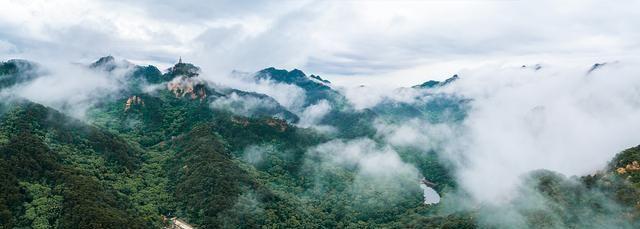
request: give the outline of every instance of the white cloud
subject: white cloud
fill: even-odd
[[[454,160],[459,162],[458,175],[462,187],[468,190],[480,201],[508,200],[511,193],[523,174],[536,169],[547,169],[560,172],[567,175],[583,175],[601,169],[617,153],[626,148],[637,145],[640,140],[640,131],[636,128],[640,123],[640,84],[635,62],[622,62],[615,65],[608,65],[589,75],[585,75],[587,68],[574,68],[563,66],[546,66],[538,71],[518,68],[490,68],[474,69],[464,73],[461,79],[446,90],[474,99],[471,110],[463,124],[464,128],[462,135],[452,137],[458,138]]]
[[[27,83],[20,84],[2,91],[6,95],[11,95],[28,99],[32,101],[56,108],[65,112],[77,118],[84,118],[86,110],[106,96],[116,95],[124,86],[125,76],[132,70],[126,67],[118,68],[111,72],[97,70],[93,70],[85,66],[73,64],[56,62],[40,63],[41,72],[41,76]]]
[[[272,145],[265,144],[261,145],[251,145],[245,148],[242,157],[243,160],[253,165],[258,165],[264,161],[265,157],[267,157],[269,153],[270,154],[275,152],[276,153],[278,152],[276,148]]]
[[[192,0],[183,4],[171,1],[153,2],[40,0],[36,1],[4,1],[0,10],[0,55],[4,58],[24,58],[43,63],[52,69],[51,75],[15,89],[14,93],[54,107],[88,104],[97,92],[117,90],[119,84],[108,77],[62,63],[91,60],[109,54],[142,61],[172,63],[180,55],[202,67],[206,78],[239,89],[267,94],[297,114],[308,114],[310,121],[320,117],[327,109],[321,104],[308,111],[304,111],[304,91],[295,86],[263,81],[250,83],[226,76],[232,69],[255,70],[270,66],[305,69],[346,87],[364,84],[368,87],[344,91],[357,108],[372,107],[386,97],[404,101],[414,95],[412,90],[390,91],[389,87],[413,85],[431,78],[443,78],[459,72],[462,79],[442,91],[460,94],[474,100],[468,119],[463,123],[466,133],[447,133],[458,139],[456,146],[445,146],[445,151],[458,165],[462,187],[471,191],[479,200],[495,200],[511,190],[521,174],[533,169],[548,168],[571,175],[587,173],[602,167],[616,152],[639,142],[640,104],[638,73],[635,66],[640,45],[640,22],[636,16],[640,1],[625,1],[609,4],[594,0],[540,1],[275,1],[264,3],[222,1],[216,4]],[[343,161],[353,157],[365,172],[370,164],[383,163],[378,167],[390,169],[400,165],[390,151],[371,148],[367,142],[337,143]],[[402,145],[431,144],[436,134],[410,125],[424,125],[410,122],[393,126],[378,125],[379,134],[392,144]],[[621,60],[619,65],[606,67],[588,76],[584,75],[590,64],[603,61]],[[523,64],[543,63],[544,68],[537,72],[518,68]],[[377,153],[363,158],[365,148]],[[57,61],[52,67],[45,63]],[[380,157],[390,160],[374,160]]]
[[[268,95],[277,101],[277,102],[288,110],[294,113],[299,114],[303,111],[305,99],[306,97],[304,89],[294,85],[279,83],[269,80],[256,80],[252,75],[244,73],[225,74],[215,75],[204,71],[202,77],[229,87],[250,92],[255,92]]]
[[[339,139],[318,145],[310,151],[311,155],[320,156],[326,162],[347,167],[357,166],[360,175],[371,176],[381,178],[385,178],[401,176],[405,178],[413,176],[417,186],[419,175],[417,169],[411,165],[404,162],[402,160],[394,150],[389,147],[379,146],[371,139],[364,138],[348,141],[344,141]]]
[[[7,41],[1,40],[0,38],[0,53],[12,53],[16,51],[16,49],[15,45]]]
[[[321,100],[315,104],[307,106],[301,114],[300,117],[299,125],[305,127],[313,126],[317,124],[321,121],[323,117],[331,111],[332,107],[327,100]]]
[[[461,129],[454,123],[434,124],[415,118],[410,120],[398,123],[388,123],[378,119],[374,124],[378,136],[385,140],[385,142],[395,146],[410,147],[414,147],[422,150],[426,152],[433,150],[439,151],[448,145],[457,144],[455,136],[459,136]]]
[[[418,102],[423,99],[422,97],[428,96],[430,92],[425,90],[408,87],[394,88],[391,83],[386,85],[375,85],[369,86],[361,85],[357,85],[338,87],[337,88],[349,101],[357,110],[374,107],[382,102],[388,102],[413,103]]]
[[[421,176],[415,167],[403,161],[391,147],[379,145],[371,139],[364,138],[346,141],[339,139],[327,142],[310,149],[307,154],[308,159],[305,163],[306,169],[314,169],[314,179],[323,179],[325,173],[332,174],[337,173],[341,170],[349,170],[354,172],[353,180],[345,180],[348,190],[354,199],[347,204],[352,204],[358,209],[365,211],[373,209],[377,211],[384,211],[401,202],[411,200],[410,196],[419,197],[421,193],[419,183]],[[322,190],[324,183],[318,181],[316,189]]]
[[[217,98],[210,104],[214,108],[227,110],[235,114],[250,117],[258,111],[262,109],[274,109],[279,105],[271,100],[262,99],[258,97],[252,96],[244,96],[233,92],[227,96]]]
[[[473,66],[480,62],[506,62],[530,59],[540,62],[550,55],[562,61],[580,57],[592,62],[605,56],[617,59],[637,53],[640,35],[636,28],[640,25],[640,20],[633,20],[639,2],[631,1],[615,4],[604,4],[598,1],[401,1],[269,1],[258,3],[243,1],[226,1],[211,3],[194,0],[177,3],[170,1],[139,1],[133,2],[98,0],[68,1],[6,1],[0,11],[0,39],[16,46],[11,52],[3,51],[3,55],[33,59],[54,58],[75,61],[110,54],[138,60],[171,63],[181,55],[199,65],[212,74],[226,73],[233,69],[252,71],[270,66],[285,68],[301,68],[314,73],[323,75],[338,84],[369,84],[374,83],[397,86],[417,83],[430,78],[447,76],[464,68]]]

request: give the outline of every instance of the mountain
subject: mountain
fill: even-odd
[[[588,70],[586,74],[588,75],[597,70],[608,65],[615,64],[619,62],[617,61],[613,61],[615,62],[607,62],[597,63],[593,64],[589,70]]]
[[[454,83],[461,78],[456,74],[451,77],[443,81],[429,80],[419,85],[415,85],[410,88],[399,88],[395,90],[395,94],[402,95],[403,98],[399,100],[392,97],[385,97],[375,106],[370,109],[381,118],[388,120],[403,121],[414,119],[421,119],[433,123],[455,122],[462,121],[466,116],[471,100],[455,94],[447,93],[441,93],[432,89],[445,87]]]
[[[271,67],[259,71],[254,74],[255,80],[271,80],[278,83],[289,84],[297,86],[303,89],[306,95],[304,106],[315,104],[321,100],[325,100],[335,104],[342,103],[344,99],[343,96],[331,88],[328,83],[324,82],[319,76],[308,76],[300,70],[296,69],[289,71]]]
[[[248,113],[241,114],[251,117],[274,117],[293,122],[297,121],[298,117],[284,108],[275,100],[267,95],[227,88],[211,87],[208,82],[198,77],[199,68],[187,63],[178,63],[160,76],[153,66],[143,67],[136,66],[131,77],[135,80],[130,80],[129,89],[123,92],[116,100],[104,101],[89,110],[89,114],[96,124],[107,126],[112,130],[136,135],[144,145],[152,145],[186,131],[199,122],[205,122],[213,117],[212,109],[227,116],[234,115],[233,106],[244,106],[242,99],[247,99],[270,105],[253,109]],[[149,85],[159,87],[157,91],[145,92],[144,87]],[[163,79],[159,84],[146,79],[159,79]],[[140,71],[140,69],[151,69],[148,71]],[[134,79],[145,79],[144,81],[138,81]],[[242,98],[234,101],[237,96]]]
[[[170,81],[179,76],[187,77],[188,78],[197,77],[200,73],[200,68],[197,67],[192,64],[188,63],[183,63],[182,63],[181,59],[180,62],[176,64],[172,67],[166,70],[168,71],[163,75],[163,80],[166,81]]]
[[[156,67],[151,65],[145,66],[138,66],[136,65],[130,75],[131,78],[136,79],[143,79],[146,83],[155,84],[162,82],[162,74],[160,70]]]
[[[450,84],[459,79],[459,76],[456,74],[451,77],[441,82],[440,81],[430,80],[423,83],[419,85],[412,86],[412,88],[417,88],[426,89],[442,87]]]
[[[404,121],[414,119],[421,119],[433,123],[458,122],[464,119],[469,108],[470,100],[460,96],[449,94],[434,94],[426,92],[417,95],[410,101],[399,101],[387,98],[370,109],[379,117],[388,120]]]
[[[73,227],[86,228],[112,227],[119,228],[126,224],[130,228],[145,228],[141,213],[135,211],[128,196],[118,193],[117,188],[106,183],[106,179],[126,180],[128,175],[141,167],[141,150],[131,145],[125,140],[117,136],[76,120],[71,119],[56,111],[38,104],[25,101],[7,105],[0,121],[0,147],[3,178],[2,193],[0,199],[0,216],[2,224],[10,228],[23,226],[40,227],[50,226],[65,228]]]
[[[313,75],[313,74],[309,76],[311,78],[321,82],[322,83],[326,84],[330,84],[332,83],[328,80],[324,79],[319,76]]]
[[[457,76],[441,82],[434,81],[410,88],[400,88],[395,93],[408,95],[404,100],[389,96],[372,108],[357,109],[327,80],[295,69],[291,71],[267,68],[252,75],[251,81],[293,85],[305,91],[306,99],[300,110],[290,110],[269,95],[227,87],[203,78],[200,67],[181,61],[163,71],[152,65],[140,66],[108,56],[83,66],[117,82],[120,88],[89,105],[81,121],[50,107],[24,99],[0,100],[0,228],[150,228],[171,227],[175,220],[199,228],[447,228],[504,227],[503,221],[487,221],[487,216],[504,215],[493,204],[479,203],[459,211],[459,205],[471,205],[455,179],[459,165],[451,165],[437,148],[426,150],[421,146],[392,143],[378,125],[392,125],[414,120],[431,123],[462,123],[473,100],[432,89],[456,82]],[[509,210],[523,216],[520,228],[535,227],[572,228],[597,227],[637,228],[640,211],[636,206],[640,198],[640,146],[620,152],[601,172],[580,177],[568,177],[552,171],[535,171],[525,175],[522,188],[516,191]],[[25,83],[37,77],[47,77],[36,63],[12,60],[0,64],[0,82],[7,82],[1,90]],[[428,180],[442,200],[439,204],[424,204],[424,191],[420,189],[421,179]],[[323,114],[315,123],[305,125],[303,121],[313,112]],[[333,131],[321,131],[318,126],[331,126]],[[403,136],[398,141],[403,142],[412,136]]]
[[[523,69],[533,69],[534,71],[538,71],[538,70],[542,69],[542,65],[540,64],[536,64],[531,66],[523,65],[520,67]]]
[[[36,64],[25,60],[19,60],[15,59],[13,60],[9,60],[5,62],[0,62],[0,89],[10,87],[22,83],[30,81],[38,77],[38,72],[37,74],[38,67]]]
[[[256,79],[267,79],[282,83],[293,84],[298,86],[306,90],[323,90],[330,89],[330,87],[322,83],[312,80],[313,79],[318,79],[318,77],[314,76],[315,78],[308,77],[305,73],[300,70],[296,69],[289,71],[281,69],[280,70],[272,67],[261,70],[255,74]]]
[[[92,68],[99,68],[103,69],[107,71],[111,71],[118,67],[119,64],[120,66],[120,63],[116,63],[115,58],[112,56],[107,56],[99,58],[97,61],[89,65]]]
[[[305,94],[305,101],[302,108],[308,108],[325,102],[330,105],[331,109],[322,117],[318,120],[317,124],[335,127],[338,133],[337,137],[353,138],[358,137],[371,136],[376,133],[371,124],[377,116],[371,109],[356,110],[346,97],[336,90],[331,87],[330,83],[318,76],[314,75],[308,76],[300,70],[296,69],[289,71],[271,67],[261,70],[254,74],[255,80],[270,80],[276,83],[294,85],[304,90]]]

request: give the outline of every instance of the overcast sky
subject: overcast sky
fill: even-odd
[[[319,74],[340,83],[365,83],[374,81],[405,86],[432,78],[441,79],[465,69],[484,64],[513,65],[542,63],[559,65],[578,63],[588,66],[594,62],[624,60],[638,53],[640,38],[640,22],[637,18],[640,1],[507,1],[435,1],[367,1],[363,0],[341,1],[286,0],[272,1],[212,1],[189,0],[184,1],[64,0],[0,0],[0,59],[21,58],[43,61],[51,59],[73,62],[87,62],[109,54],[139,63],[150,63],[165,67],[175,62],[179,56],[202,67],[210,73],[224,74],[234,70],[253,71],[271,66],[290,69],[299,68],[308,73]]]

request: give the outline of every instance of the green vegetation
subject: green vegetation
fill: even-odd
[[[198,77],[199,67],[180,62],[163,74],[153,66],[134,66],[127,75],[128,85],[120,94],[107,98],[92,106],[83,121],[71,118],[51,108],[27,101],[0,102],[0,228],[159,228],[167,224],[166,218],[176,217],[200,228],[450,228],[504,227],[504,217],[492,222],[486,221],[488,214],[504,213],[504,209],[485,204],[462,210],[451,210],[452,199],[464,195],[456,192],[458,186],[453,177],[455,167],[443,162],[438,153],[413,147],[387,146],[377,133],[373,121],[380,120],[391,123],[411,119],[434,123],[464,120],[468,100],[454,96],[436,95],[420,104],[382,102],[378,107],[356,111],[343,96],[326,85],[310,79],[299,70],[287,71],[270,68],[259,72],[257,77],[296,85],[306,90],[307,106],[326,99],[333,108],[320,122],[335,127],[338,133],[325,133],[296,126],[274,114],[285,114],[287,120],[296,122],[299,118],[266,95],[232,89],[215,89],[199,83],[207,92],[207,97],[182,96],[167,89],[163,84],[177,77]],[[636,227],[640,214],[640,166],[636,171],[634,162],[640,162],[640,151],[638,147],[624,151],[614,158],[608,170],[590,176],[569,178],[549,171],[537,171],[528,176],[515,202],[507,209],[522,216],[506,222],[525,227]],[[242,116],[209,104],[232,93],[278,104],[273,108]],[[366,164],[348,161],[350,157],[368,157],[376,153],[368,151],[395,152],[400,165],[367,171]],[[448,202],[437,205],[424,205],[419,175],[438,185],[434,187]],[[97,71],[110,71],[118,67],[113,58],[104,57],[91,66]],[[0,65],[0,83],[4,76],[25,76],[8,62]],[[345,151],[332,157],[318,147],[336,143]],[[364,142],[372,146],[357,154],[346,150],[352,142]],[[155,83],[160,89],[150,92],[141,88]],[[325,83],[320,77],[311,77]]]
[[[42,228],[57,227],[68,228],[143,228],[143,222],[130,204],[127,196],[118,194],[116,190],[108,184],[108,177],[126,177],[126,174],[138,167],[139,159],[132,153],[139,152],[120,138],[68,118],[57,112],[37,104],[22,102],[2,117],[0,129],[10,140],[0,146],[2,156],[0,164],[4,164],[2,172],[7,177],[0,206],[2,214],[2,224],[9,228],[27,226]]]
[[[34,72],[37,70],[37,66],[30,62],[23,60],[11,60],[4,62],[0,62],[0,89],[10,87],[14,85],[32,80],[39,76]]]

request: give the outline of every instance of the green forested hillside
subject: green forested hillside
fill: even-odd
[[[0,147],[2,154],[3,176],[5,178],[2,205],[2,222],[7,228],[16,227],[27,227],[44,228],[49,227],[72,228],[144,228],[145,223],[131,204],[128,196],[118,193],[112,182],[119,179],[124,179],[140,167],[140,149],[135,148],[122,139],[109,133],[68,118],[61,114],[44,106],[27,102],[20,102],[12,105],[2,117],[0,126],[3,138]]]
[[[234,89],[215,87],[199,77],[200,69],[192,64],[179,63],[163,73],[153,66],[140,67],[118,62],[112,57],[105,57],[86,67],[98,71],[116,71],[124,66],[132,70],[126,73],[124,88],[92,105],[83,120],[72,118],[49,107],[19,98],[6,99],[0,105],[0,228],[159,228],[170,225],[173,216],[199,228],[500,228],[509,220],[486,221],[497,213],[516,212],[523,217],[508,225],[538,228],[581,228],[590,226],[634,228],[638,226],[640,191],[640,154],[637,148],[626,150],[614,158],[606,170],[585,177],[568,177],[549,171],[536,171],[527,176],[513,203],[498,207],[488,203],[466,206],[466,192],[459,190],[455,177],[455,165],[449,164],[437,150],[426,150],[418,145],[391,145],[375,126],[381,123],[392,125],[415,119],[427,123],[461,122],[471,101],[460,97],[427,92],[414,103],[387,100],[370,109],[357,110],[338,92],[317,76],[307,76],[299,70],[289,71],[270,68],[256,73],[256,80],[272,80],[301,87],[307,95],[304,106],[308,107],[324,99],[333,107],[317,124],[334,127],[335,131],[323,131],[297,125],[304,112],[290,111],[268,95]],[[35,76],[22,74],[5,61],[0,72],[0,80],[12,78],[3,86],[10,87],[18,83],[27,83]],[[434,189],[444,198],[440,204],[424,205],[420,181],[423,177],[435,184]],[[269,103],[250,113],[240,113],[232,108],[247,106],[241,100]],[[219,99],[234,99],[232,103],[218,103],[226,106],[211,105]],[[455,82],[447,80],[439,86]]]

